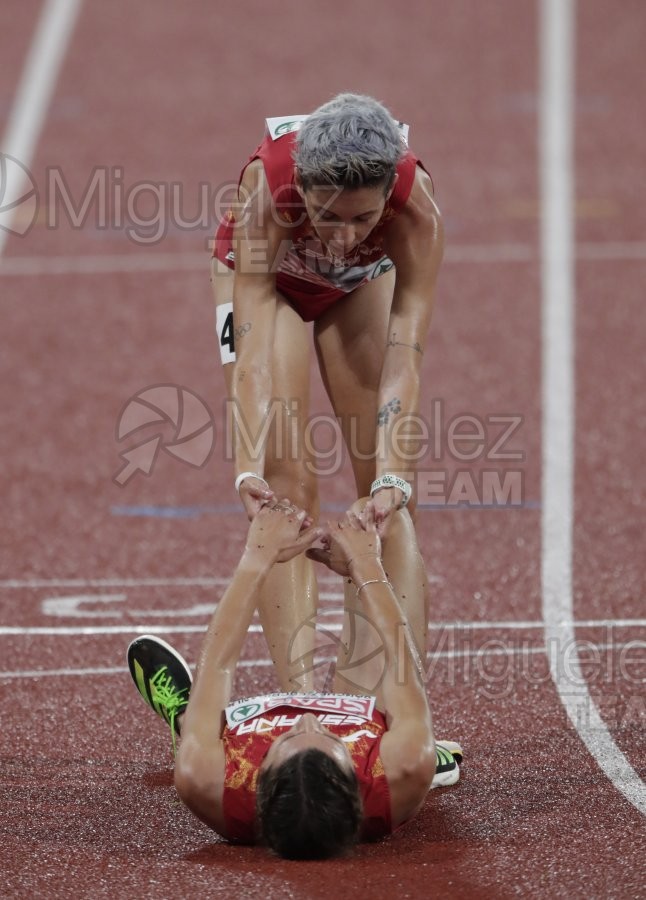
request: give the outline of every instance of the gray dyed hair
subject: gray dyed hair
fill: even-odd
[[[405,146],[397,123],[383,105],[371,97],[345,93],[337,96],[313,112],[304,122],[297,134],[294,159],[304,191],[319,186],[353,189],[364,187],[383,186],[384,193],[390,188],[394,180],[397,164],[404,152]]]

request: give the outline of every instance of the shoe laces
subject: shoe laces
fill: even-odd
[[[149,680],[154,701],[160,705],[165,711],[165,717],[171,729],[173,749],[173,754],[176,755],[175,724],[175,719],[186,707],[188,700],[188,688],[178,690],[175,686],[166,666],[164,666]]]

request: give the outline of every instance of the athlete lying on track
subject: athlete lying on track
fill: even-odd
[[[184,660],[168,644],[152,636],[138,637],[127,650],[131,673],[141,695],[181,738],[175,765],[175,784],[182,801],[203,821],[229,840],[252,843],[260,839],[285,858],[323,858],[341,854],[358,840],[382,837],[413,817],[423,804],[431,787],[458,781],[461,749],[452,742],[435,743],[418,648],[424,648],[425,576],[408,511],[396,511],[383,546],[376,528],[373,506],[367,505],[360,519],[358,503],[342,520],[327,529],[303,528],[307,514],[286,502],[271,502],[259,510],[251,522],[244,552],[231,581],[210,622],[200,654],[195,684]],[[304,551],[345,578],[352,586],[352,601],[346,593],[346,616],[333,694],[287,693],[231,701],[236,666],[264,581],[274,565],[285,563]],[[324,548],[311,548],[320,537]]]

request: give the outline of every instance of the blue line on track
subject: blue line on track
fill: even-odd
[[[243,516],[243,511],[239,504],[222,504],[218,505],[190,506],[158,506],[152,505],[126,506],[112,506],[110,511],[112,516],[125,517],[183,519],[198,518],[202,516],[239,514]],[[540,509],[540,501],[527,501],[522,504],[419,504],[417,508],[421,512],[434,511],[466,511],[527,509],[531,510]],[[344,512],[347,506],[341,504],[323,504],[321,508],[323,512]]]

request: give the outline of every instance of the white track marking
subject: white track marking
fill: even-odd
[[[170,625],[136,624],[71,626],[0,626],[0,636],[63,636],[142,633],[175,634],[205,633],[205,624],[188,624],[178,623]],[[493,621],[487,622],[477,621],[457,621],[435,622],[429,625],[430,632],[479,630],[478,631],[534,630],[544,629],[545,624],[542,620],[522,621]],[[552,627],[555,632],[566,634],[570,631],[573,623],[577,628],[646,628],[646,619],[590,619],[573,622],[555,623]],[[325,628],[329,630],[341,630],[342,607],[332,609],[319,611],[318,616],[327,618],[336,615],[340,618],[338,623],[326,623]],[[261,626],[253,623],[248,630],[252,633],[261,633]],[[145,613],[152,618],[158,614],[151,610]],[[558,641],[564,641],[562,635]]]
[[[0,580],[0,589],[15,589],[62,588],[147,587],[165,586],[176,587],[216,587],[230,584],[231,576],[226,576],[216,577],[140,578],[72,579],[16,579]],[[324,577],[318,579],[319,584],[339,584],[339,578]]]
[[[528,646],[515,647],[488,647],[469,649],[462,648],[430,653],[429,669],[437,659],[449,659],[535,655],[544,654],[544,646]],[[119,667],[69,668],[32,670],[23,670],[0,672],[0,682],[4,679],[31,678],[122,674],[128,672],[128,666]],[[605,642],[593,645],[596,650],[605,652],[626,649],[646,648],[646,641],[628,641],[630,642],[609,643]],[[270,659],[243,659],[237,664],[241,668],[253,668],[269,667],[274,664]],[[331,661],[327,658],[316,658],[317,663]]]
[[[0,275],[17,275],[32,276],[82,274],[93,275],[115,273],[146,273],[152,271],[164,272],[179,271],[207,271],[209,262],[209,256],[206,250],[202,253],[174,253],[170,254],[155,252],[148,254],[135,253],[114,255],[110,254],[105,255],[34,257],[13,257],[4,259],[0,265]]]
[[[88,610],[79,608],[86,603],[102,605],[113,603],[124,603],[127,599],[127,594],[120,594],[82,595],[46,598],[41,603],[41,611],[44,616],[53,616],[71,618],[104,618],[117,616],[121,618],[123,614],[121,610],[108,610],[104,609],[94,610]]]
[[[31,43],[9,117],[7,130],[0,146],[3,152],[16,159],[27,168],[31,165],[41,130],[64,57],[83,0],[45,0],[39,21]],[[21,197],[25,186],[24,177],[17,167],[11,167],[7,172],[7,182],[3,201],[6,206]],[[3,251],[9,232],[0,228],[0,256]]]
[[[205,624],[195,625],[157,625],[147,624],[139,625],[131,624],[125,625],[95,626],[60,626],[56,627],[40,626],[25,627],[17,626],[0,626],[0,636],[36,635],[45,636],[87,636],[119,634],[188,634],[195,633],[204,634],[206,628]],[[260,624],[251,624],[248,629],[249,633],[262,633],[262,628]],[[341,623],[326,625],[327,630],[341,630]]]
[[[204,272],[208,262],[208,250],[201,253],[166,253],[162,252],[71,256],[18,256],[3,259],[0,263],[0,276],[25,277],[116,274],[162,272]],[[522,244],[481,244],[448,247],[443,263],[466,265],[494,264],[536,261],[538,257],[535,246]],[[646,261],[646,242],[582,242],[576,246],[576,257],[584,261],[594,262],[617,261]],[[91,301],[94,295],[88,293],[87,300]]]
[[[590,696],[575,653],[564,666],[564,655],[575,643],[572,586],[573,471],[574,459],[574,247],[572,122],[573,118],[576,0],[541,0],[540,70],[541,90],[540,125],[542,329],[543,474],[542,503],[542,550],[541,573],[545,638],[552,678],[568,716],[591,755],[618,790],[640,811],[646,815],[646,787],[616,744]]]
[[[191,625],[180,623],[169,625],[132,624],[118,625],[0,625],[0,637],[27,635],[41,635],[45,637],[72,637],[76,635],[136,634],[204,634],[205,624]],[[544,620],[485,622],[479,619],[471,622],[432,622],[429,626],[429,631],[531,631],[545,628]],[[554,623],[553,631],[561,636],[554,638],[561,647],[565,643],[563,635],[568,637],[573,625],[579,628],[646,628],[646,619],[580,619],[575,622]],[[343,607],[319,610],[318,617],[338,616],[339,622],[326,623],[325,628],[330,631],[340,630]],[[131,616],[154,616],[163,614],[152,610],[133,610]],[[248,629],[252,634],[261,633],[263,628],[257,624],[251,624]],[[215,609],[215,605],[203,614],[206,619]],[[578,644],[590,643],[588,638],[578,638]],[[172,618],[181,618],[183,612],[179,610]]]
[[[79,677],[97,675],[122,675],[129,672],[127,665],[118,667],[68,668],[45,670],[29,670],[9,672],[0,672],[0,681],[4,679],[29,679],[47,677],[65,677],[74,676]],[[259,659],[255,660],[240,660],[238,666],[242,668],[259,668],[272,666],[273,662],[268,659]]]

